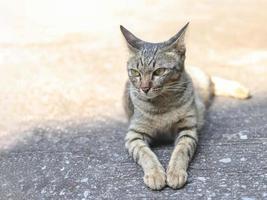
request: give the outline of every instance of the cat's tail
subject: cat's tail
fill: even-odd
[[[189,66],[188,68],[187,66],[187,72],[189,73],[193,80],[194,86],[199,96],[203,101],[207,107],[210,105],[213,96],[224,96],[236,98],[241,99],[246,99],[250,97],[251,97],[249,90],[238,82],[237,81],[229,80],[221,78],[214,76],[210,76],[202,70],[199,68],[193,66]]]
[[[249,89],[244,86],[238,82],[237,81],[229,80],[214,76],[211,76],[210,78],[213,85],[213,92],[215,96],[224,96],[231,97],[239,99],[246,99],[251,97],[249,90]]]

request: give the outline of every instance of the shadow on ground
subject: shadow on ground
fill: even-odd
[[[182,190],[174,190],[167,188],[161,191],[152,191],[145,187],[142,180],[142,170],[128,156],[124,148],[124,136],[127,129],[127,124],[119,120],[107,118],[93,122],[86,121],[70,125],[51,126],[47,125],[36,127],[26,131],[27,135],[9,150],[3,150],[1,154],[0,171],[0,189],[1,199],[138,199],[142,198],[151,199],[205,199],[262,199],[267,198],[267,168],[266,164],[267,154],[267,140],[266,136],[267,128],[266,122],[267,110],[266,97],[255,97],[247,101],[241,101],[217,97],[208,114],[206,124],[201,134],[200,144],[194,160],[190,167],[188,184]],[[167,165],[172,150],[172,146],[162,146],[154,149],[163,164]]]

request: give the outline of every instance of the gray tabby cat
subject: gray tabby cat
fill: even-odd
[[[236,82],[208,76],[199,69],[191,69],[190,75],[193,76],[193,82],[189,75],[185,70],[184,64],[185,58],[185,50],[184,37],[188,22],[179,32],[167,41],[160,43],[151,43],[143,41],[135,36],[121,25],[121,30],[127,42],[129,49],[132,54],[127,64],[129,80],[126,85],[124,96],[124,108],[130,122],[128,132],[125,139],[126,143],[126,147],[133,158],[143,169],[144,173],[144,181],[147,186],[154,190],[161,190],[166,184],[174,189],[181,188],[187,182],[187,169],[196,149],[198,141],[198,132],[204,124],[204,116],[207,105],[208,106],[212,96],[216,94],[245,98],[249,96],[248,90]],[[155,141],[174,141],[175,146],[168,165],[166,172],[156,156],[148,145]]]

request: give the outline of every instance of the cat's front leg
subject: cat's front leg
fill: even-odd
[[[126,141],[125,145],[129,153],[138,164],[143,168],[144,174],[144,183],[150,188],[154,190],[159,190],[163,188],[166,184],[166,178],[165,171],[158,159],[157,157],[152,151],[148,145],[147,138],[144,134],[132,129],[127,133],[125,140]]]
[[[175,145],[175,147],[170,160],[167,171],[167,184],[174,189],[175,189],[183,187],[187,180],[187,169],[196,149],[198,139],[197,135],[197,131],[195,127],[191,127],[193,128],[187,128],[180,132],[179,136],[176,140]]]

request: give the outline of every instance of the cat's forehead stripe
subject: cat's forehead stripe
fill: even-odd
[[[146,63],[148,65],[150,65],[155,58],[156,54],[158,50],[158,47],[155,45],[152,46],[148,45],[150,46],[146,46],[142,49],[141,56],[141,60],[143,60],[143,64]]]
[[[143,65],[142,56],[141,58],[140,56],[140,60],[142,67]]]
[[[150,65],[152,61],[153,61],[158,50],[158,48],[156,46],[153,51],[154,51],[151,59],[148,64],[149,65]]]

